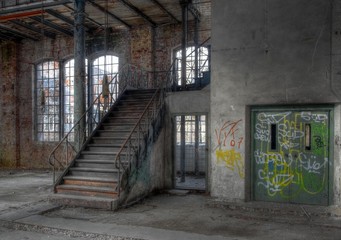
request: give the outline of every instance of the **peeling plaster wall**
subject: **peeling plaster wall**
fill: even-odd
[[[340,83],[340,51],[341,41],[335,42],[339,37],[340,22],[333,25],[335,29],[331,29],[331,20],[340,8],[340,4],[336,0],[332,10],[330,1],[320,0],[300,0],[296,1],[266,0],[227,1],[219,0],[212,2],[212,64],[211,87],[211,161],[212,168],[211,191],[213,196],[225,198],[231,201],[242,201],[250,199],[250,116],[249,111],[251,106],[258,105],[286,105],[339,103],[341,98]],[[223,144],[220,137],[228,124],[234,124],[236,130],[234,135],[227,135],[224,149],[233,152],[234,160],[228,164],[217,160],[217,150]],[[331,182],[334,187],[334,194],[333,199],[335,204],[340,204],[340,151],[334,151],[333,167],[334,177]],[[335,135],[340,135],[340,124],[338,119],[335,123]],[[335,115],[340,115],[340,107],[335,107],[334,111]]]
[[[39,42],[25,41],[18,43],[8,43],[0,45],[0,107],[0,167],[11,168],[25,168],[29,169],[38,168],[49,168],[48,157],[52,149],[57,143],[38,142],[34,138],[34,67],[36,63],[44,59],[53,59],[61,62],[73,56],[73,38],[59,37],[53,40],[49,38]],[[111,52],[115,52],[119,55],[122,65],[126,62],[130,62],[130,47],[130,35],[123,31],[121,34],[116,34],[111,39]],[[94,44],[87,47],[87,55],[96,57],[96,53],[104,54],[104,47],[97,40],[92,40]]]
[[[18,116],[17,95],[18,90],[17,81],[17,49],[15,43],[8,42],[0,45],[0,82],[1,88],[0,101],[1,105],[0,110],[0,142],[2,143],[0,146],[0,165],[7,167],[16,167],[18,163],[19,159],[17,148],[19,143],[18,142],[18,130],[16,125]]]
[[[147,25],[146,26],[142,26],[137,28],[132,29],[131,34],[131,63],[134,65],[141,67],[147,71],[151,71],[153,67],[152,65],[152,61],[153,47],[152,48],[153,40],[152,42],[153,35],[153,31],[151,27]]]

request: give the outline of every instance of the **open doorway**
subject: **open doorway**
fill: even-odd
[[[207,139],[206,135],[207,123],[207,119],[206,115],[179,115],[175,117],[175,146],[174,150],[175,162],[174,176],[175,176],[174,182],[175,188],[179,189],[202,190],[206,190],[207,154]]]

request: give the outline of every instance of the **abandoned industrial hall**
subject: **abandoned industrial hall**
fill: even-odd
[[[330,206],[341,205],[341,0],[299,0],[293,1],[271,0],[90,0],[8,0],[0,2],[0,165],[2,169],[51,169],[55,199],[72,205],[113,209],[140,199],[153,192],[165,189],[186,189],[204,192],[211,196],[233,202],[252,201]]]

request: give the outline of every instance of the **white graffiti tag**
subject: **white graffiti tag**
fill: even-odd
[[[307,155],[303,153],[300,153],[299,156],[299,160],[303,169],[304,169],[310,173],[313,173],[321,175],[323,173],[328,162],[328,158],[324,158],[323,162],[319,161],[318,160],[317,156],[313,155]]]
[[[317,114],[309,112],[301,112],[301,118],[307,121],[313,121],[317,123],[322,123],[327,121],[328,119],[328,118],[327,114]]]

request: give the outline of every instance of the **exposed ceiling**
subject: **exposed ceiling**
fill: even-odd
[[[44,37],[55,39],[57,35],[73,36],[74,20],[74,1],[69,0],[0,0],[0,41],[29,39],[34,41],[38,41]],[[148,24],[155,27],[163,25],[181,22],[182,14],[181,6],[179,0],[86,0],[86,11],[85,29],[89,35],[93,35],[107,28],[113,31],[132,28],[141,25]],[[194,16],[210,16],[211,4],[211,0],[193,0],[190,6],[190,19]]]

